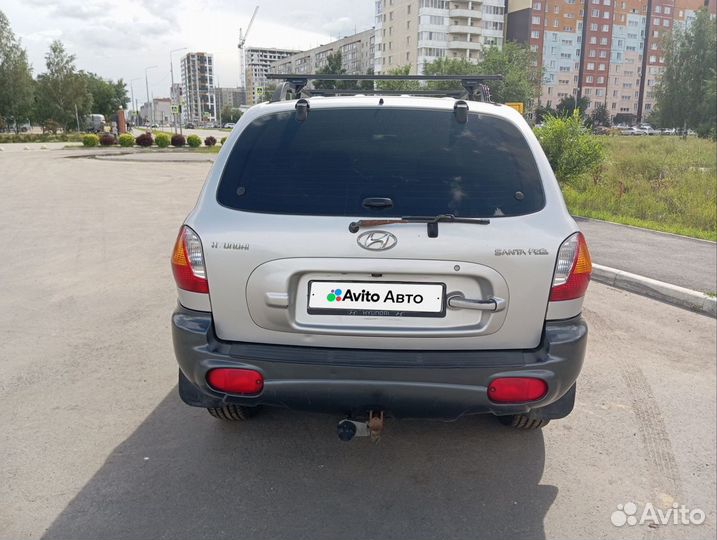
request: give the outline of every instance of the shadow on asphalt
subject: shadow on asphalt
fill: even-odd
[[[211,418],[205,411],[183,406],[174,388],[131,436],[111,452],[105,463],[50,526],[44,539],[190,539],[255,538],[290,539],[443,538],[544,539],[543,520],[559,489],[539,484],[544,468],[545,452],[542,432],[514,432],[489,417],[470,417],[454,422],[387,420],[383,439],[376,445],[363,438],[344,444],[334,435],[337,417],[268,409],[247,423],[224,423]]]

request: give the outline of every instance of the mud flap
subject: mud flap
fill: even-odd
[[[576,384],[572,384],[574,385],[558,400],[544,407],[533,409],[525,416],[527,416],[532,419],[543,419],[548,420],[564,418],[573,411],[576,393]]]
[[[180,397],[184,403],[191,406],[207,408],[213,408],[222,407],[225,403],[220,399],[215,399],[207,396],[201,392],[186,378],[180,368],[179,373],[178,390]]]

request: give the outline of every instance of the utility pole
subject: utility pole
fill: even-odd
[[[148,82],[148,71],[151,69],[158,68],[158,66],[157,65],[153,65],[145,68],[145,75],[146,95],[147,101],[149,108],[150,116],[152,116],[153,110],[153,105],[150,100],[150,96]]]
[[[171,105],[173,122],[174,126],[174,133],[177,133],[178,114],[174,112],[175,103],[174,84],[173,70],[173,66],[172,53],[187,50],[187,47],[183,47],[171,50],[170,50],[169,54],[170,60],[170,72],[171,82],[170,101]],[[181,123],[181,118],[179,120]]]

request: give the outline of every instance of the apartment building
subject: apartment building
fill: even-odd
[[[170,125],[172,121],[171,102],[171,98],[153,98],[151,103],[145,102],[140,108],[139,114],[143,121],[150,124],[155,123],[163,125]]]
[[[375,58],[374,69],[376,73],[386,73],[392,69],[410,65],[410,74],[422,74],[426,64],[443,57],[465,59],[478,62],[485,47],[502,46],[504,38],[505,12],[505,0],[376,0],[375,39]]]
[[[341,52],[342,68],[349,74],[366,74],[374,65],[374,46],[375,32],[373,28],[300,53],[294,54],[283,59],[273,62],[270,68],[272,73],[315,73],[325,66],[329,55],[337,52]]]
[[[244,89],[237,87],[215,87],[215,94],[217,111],[221,111],[226,106],[233,108],[239,108],[246,102],[246,93]]]
[[[715,0],[508,0],[506,39],[526,43],[538,54],[538,61],[543,68],[543,82],[540,99],[540,104],[554,107],[563,98],[570,95],[587,97],[590,101],[589,111],[600,103],[604,103],[612,117],[619,115],[640,121],[648,117],[655,104],[654,88],[664,67],[664,55],[661,48],[663,36],[675,27],[689,24],[699,9],[706,5],[715,14]]]
[[[301,51],[270,48],[250,47],[245,49],[246,69],[246,96],[248,105],[252,105],[260,102],[264,100],[264,90],[268,82],[266,76],[270,71],[272,63],[300,52]]]
[[[216,122],[216,106],[214,88],[214,68],[213,55],[203,52],[191,52],[182,57],[181,64],[182,96],[184,100],[183,115],[185,121],[196,123]]]

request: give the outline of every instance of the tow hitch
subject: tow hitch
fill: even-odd
[[[347,442],[351,440],[355,437],[364,437],[369,436],[372,442],[378,442],[382,433],[384,425],[384,415],[383,411],[369,411],[368,421],[364,422],[355,421],[347,418],[338,422],[337,429],[337,433],[340,440]]]

